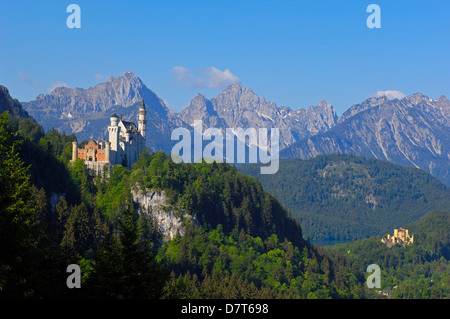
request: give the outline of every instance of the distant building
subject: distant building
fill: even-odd
[[[392,290],[386,289],[384,289],[380,291],[377,291],[378,294],[385,296],[389,299],[392,295]]]
[[[394,235],[392,236],[389,234],[385,235],[387,236],[381,239],[382,240],[380,241],[387,245],[385,246],[391,247],[396,244],[409,245],[413,243],[414,241],[414,235],[410,235],[408,229],[401,228],[399,229],[394,229]]]
[[[138,158],[145,146],[146,134],[146,108],[143,100],[139,106],[138,121],[138,127],[135,123],[126,121],[114,114],[110,118],[110,124],[108,128],[109,137],[107,141],[101,140],[102,141],[90,140],[84,149],[78,149],[78,143],[73,141],[73,147],[72,162],[79,158],[83,159],[88,170],[92,170],[98,173],[103,171],[105,166],[109,168],[115,165],[120,164],[126,167],[130,167]]]

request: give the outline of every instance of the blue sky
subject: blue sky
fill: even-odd
[[[313,1],[251,1],[247,0],[135,1],[10,1],[0,0],[0,84],[8,87],[12,96],[22,101],[28,101],[58,85],[88,88],[130,69],[177,112],[187,105],[197,92],[213,98],[230,82],[238,82],[281,107],[287,105],[294,109],[316,105],[322,99],[330,100],[340,115],[352,105],[360,102],[379,91],[396,90],[408,95],[419,91],[435,99],[443,94],[450,98],[450,1],[379,0]],[[77,3],[81,9],[81,29],[68,29],[66,23],[67,5]],[[381,7],[381,29],[368,29],[366,7],[373,2]]]

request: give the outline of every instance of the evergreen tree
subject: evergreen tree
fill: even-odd
[[[144,244],[140,239],[140,231],[138,227],[138,219],[133,208],[133,202],[130,200],[128,207],[124,212],[118,224],[119,233],[112,237],[111,241],[99,248],[96,257],[93,274],[90,283],[92,291],[94,297],[103,298],[146,299],[160,298],[162,296],[164,284],[167,277],[166,271],[156,263],[153,253]]]
[[[20,159],[16,150],[18,141],[14,138],[13,133],[8,125],[8,113],[0,114],[0,253],[0,296],[9,297],[26,297],[32,295],[33,291],[27,280],[35,264],[35,260],[30,259],[36,246],[38,235],[38,216],[31,186],[29,181],[28,170]]]

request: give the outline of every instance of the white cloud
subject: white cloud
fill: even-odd
[[[390,100],[397,99],[401,99],[405,97],[406,95],[403,93],[399,91],[391,90],[388,90],[384,91],[377,91],[376,95],[374,96],[378,97],[385,96]]]
[[[50,93],[55,89],[58,87],[70,87],[67,84],[62,82],[56,81],[57,82],[52,82],[52,86],[47,89],[48,92]]]
[[[240,79],[230,71],[227,69],[223,71],[211,66],[205,69],[194,70],[190,70],[182,66],[176,66],[172,68],[172,72],[178,82],[185,86],[195,88],[204,88],[223,89],[229,85],[236,83],[240,83]]]
[[[18,75],[21,81],[22,81],[33,86],[35,86],[39,85],[39,82],[35,81],[34,81],[28,76],[22,72],[18,72]]]
[[[106,76],[102,74],[98,73],[97,73],[95,74],[94,75],[95,79],[100,80],[102,80],[106,78]]]
[[[176,66],[172,68],[172,71],[175,76],[176,76],[176,80],[181,83],[189,82],[189,79],[193,76],[189,74],[187,68],[180,66]]]

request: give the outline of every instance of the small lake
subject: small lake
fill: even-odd
[[[348,243],[346,242],[351,242],[354,240],[310,240],[310,243],[316,246],[332,246],[337,244]]]

